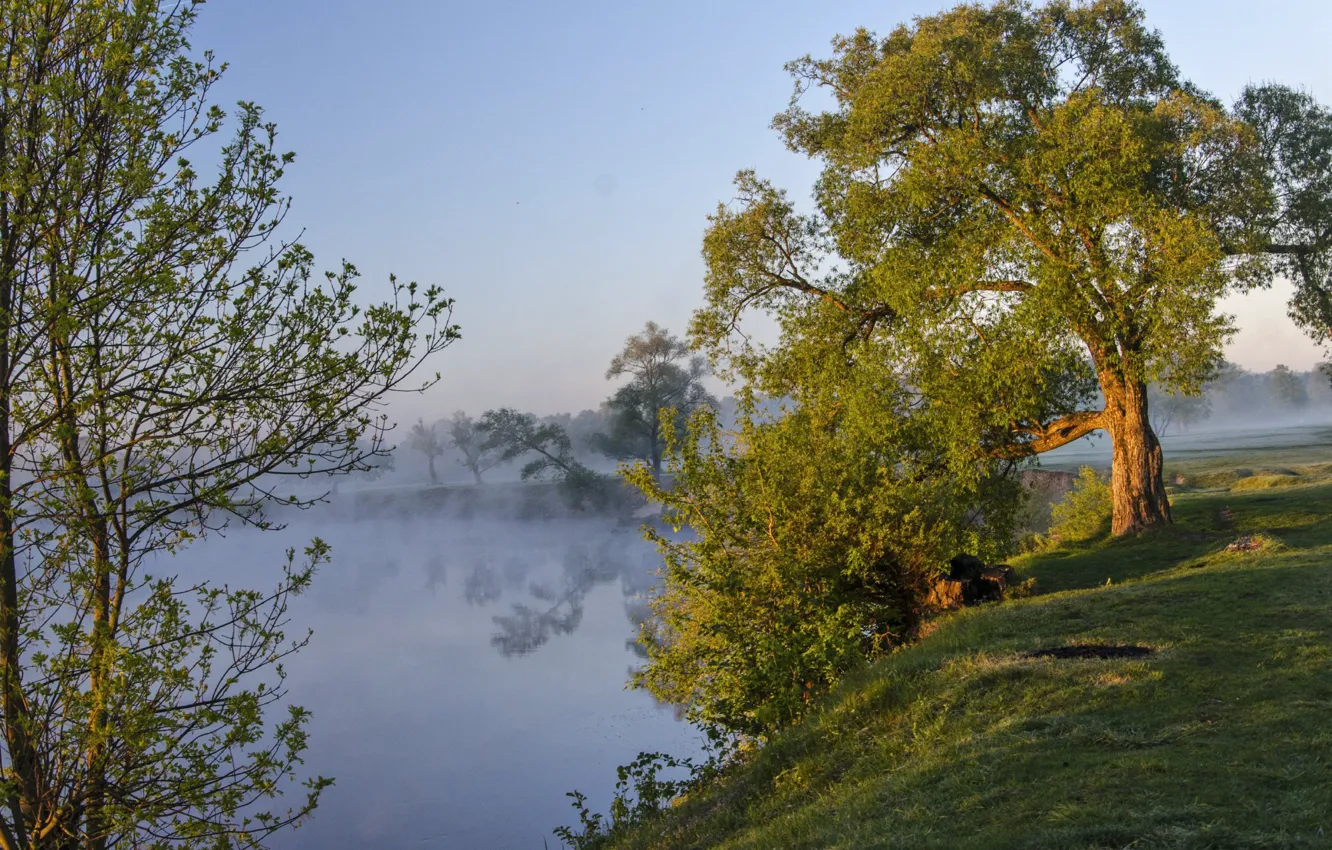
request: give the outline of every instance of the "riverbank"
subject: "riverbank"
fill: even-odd
[[[950,614],[926,638],[845,682],[814,716],[664,815],[609,844],[621,848],[879,848],[1326,847],[1332,844],[1332,473],[1332,466],[1282,446],[1242,466],[1220,455],[1169,466],[1177,524],[1158,533],[1030,554],[1013,562],[1023,576],[1037,578],[1037,596]],[[1109,654],[1102,647],[1134,647],[1116,658],[1040,656],[1067,647],[1088,647],[1071,655]]]

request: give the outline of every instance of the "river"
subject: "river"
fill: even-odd
[[[564,793],[579,788],[598,811],[605,811],[615,784],[615,768],[647,749],[694,756],[701,748],[701,735],[643,692],[624,689],[631,669],[639,660],[632,645],[635,611],[660,559],[634,528],[603,518],[550,521],[451,520],[426,516],[370,519],[338,518],[319,508],[298,517],[282,532],[234,531],[189,550],[190,568],[242,587],[271,585],[286,548],[319,536],[333,546],[333,563],[322,567],[311,590],[293,603],[288,637],[313,629],[311,644],[287,664],[290,701],[312,710],[307,771],[336,778],[309,824],[272,839],[277,850],[333,850],[344,847],[497,849],[559,847],[551,828],[578,822]]]

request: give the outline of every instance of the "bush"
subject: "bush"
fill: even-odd
[[[704,726],[762,738],[797,721],[846,671],[914,638],[932,582],[949,558],[961,551],[996,557],[1007,544],[1022,500],[1017,481],[997,474],[997,465],[940,445],[933,424],[912,422],[867,393],[865,406],[846,396],[832,415],[804,406],[773,422],[744,421],[739,435],[722,434],[710,409],[694,414],[688,436],[681,439],[668,426],[673,486],[666,490],[645,470],[631,470],[628,478],[665,509],[662,519],[676,528],[688,527],[694,534],[685,540],[652,533],[666,559],[663,585],[652,600],[653,614],[641,634],[649,659],[634,681],[662,700],[684,707],[688,719]]]
[[[1087,541],[1105,533],[1109,530],[1112,514],[1112,499],[1110,486],[1093,468],[1084,466],[1079,471],[1079,475],[1072,490],[1052,509],[1052,522],[1049,538],[1052,542],[1065,543]]]
[[[658,815],[686,794],[716,778],[725,758],[725,750],[717,750],[710,758],[700,763],[662,753],[641,752],[632,763],[617,767],[618,778],[609,819],[588,809],[586,796],[578,791],[566,793],[581,822],[578,827],[561,826],[554,829],[553,834],[574,850],[598,850],[609,845],[612,839]],[[675,771],[677,778],[672,779],[659,778],[663,771]]]

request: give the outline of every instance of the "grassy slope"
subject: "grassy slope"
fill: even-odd
[[[1025,557],[1014,564],[1037,579],[1043,595],[958,613],[927,638],[846,683],[810,722],[773,742],[750,763],[616,847],[887,848],[1332,847],[1332,487],[1327,466],[1257,470],[1240,479],[1213,460],[1183,470],[1196,490],[1175,495],[1177,526],[1165,533]],[[1021,652],[1073,642],[1130,642],[1154,647],[1158,653],[1139,660],[1029,660]],[[1280,542],[1265,550],[1235,555],[1219,551],[1240,534],[1260,531]],[[1275,472],[1278,479],[1251,490],[1231,485]],[[1221,508],[1231,509],[1232,523],[1217,520]]]

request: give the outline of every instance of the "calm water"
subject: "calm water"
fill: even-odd
[[[286,546],[300,547],[316,534],[334,545],[334,562],[321,570],[311,591],[294,602],[289,636],[313,627],[312,644],[288,664],[291,700],[313,710],[308,771],[336,777],[312,822],[273,841],[276,848],[526,848],[559,847],[550,829],[577,821],[564,792],[578,788],[603,812],[615,782],[614,768],[646,749],[693,756],[701,744],[699,735],[644,693],[624,690],[627,675],[638,660],[631,647],[637,596],[651,585],[659,556],[634,530],[600,519],[542,523],[416,519],[337,521],[314,514],[297,520],[283,533],[235,532],[191,549],[189,572],[199,568],[235,584],[269,586]]]

